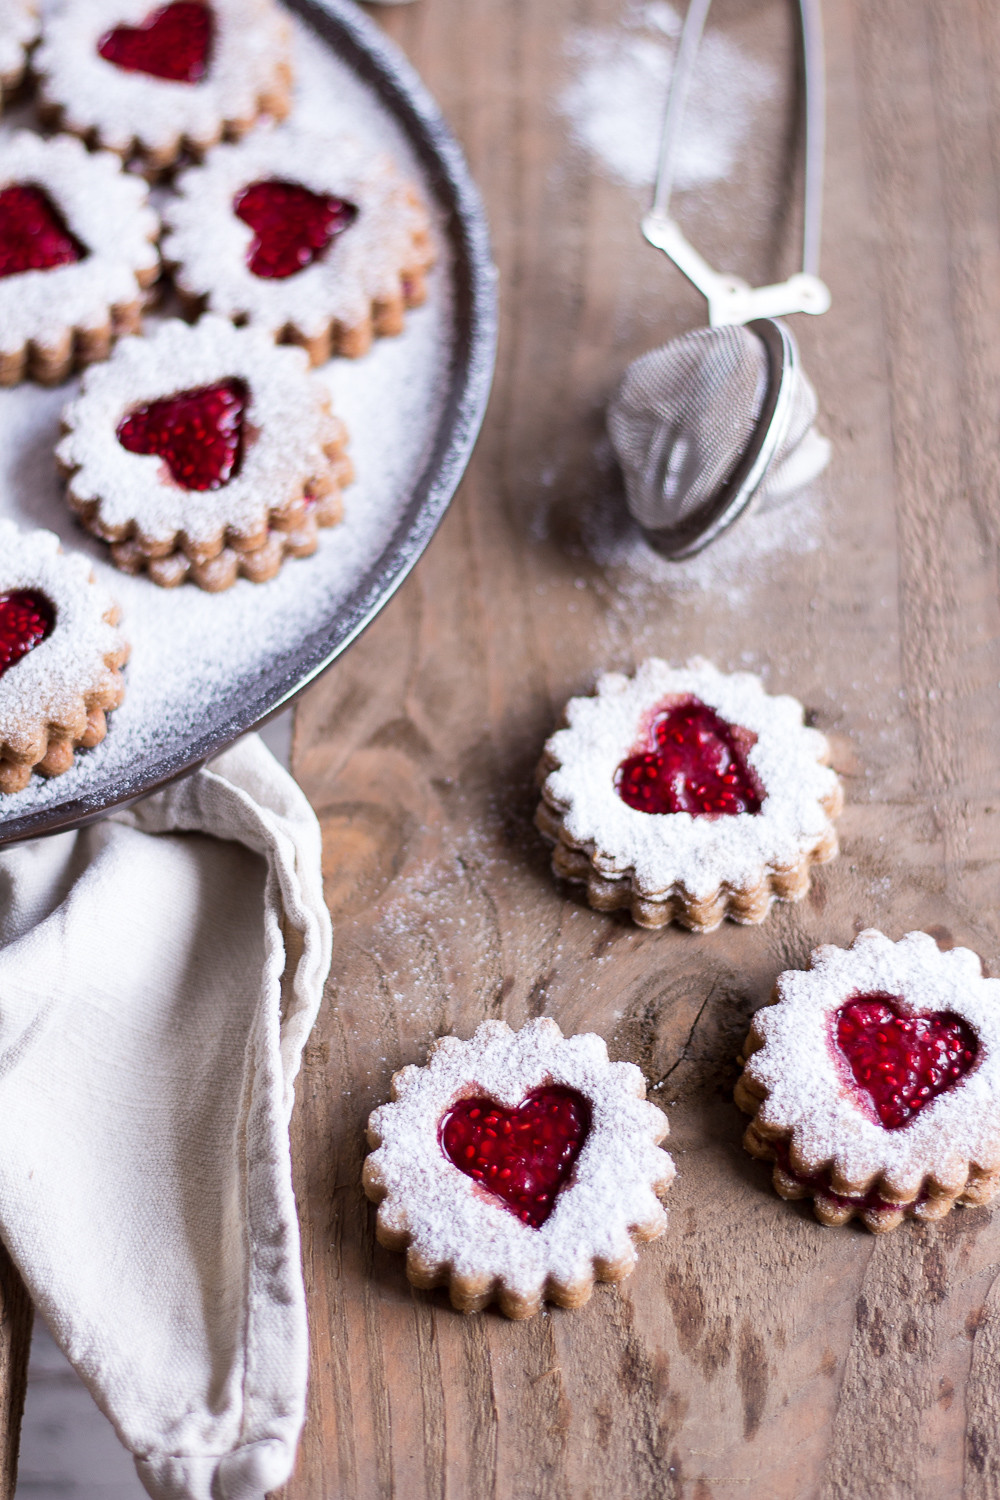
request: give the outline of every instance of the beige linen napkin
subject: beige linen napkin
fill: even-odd
[[[194,776],[97,825],[0,852],[0,1233],[59,1343],[130,1450],[146,1490],[159,1500],[254,1500],[289,1477],[303,1418],[307,1360],[306,1316],[288,1142],[293,1083],[330,963],[331,933],[322,893],[319,826],[302,792],[255,737],[239,744]]]

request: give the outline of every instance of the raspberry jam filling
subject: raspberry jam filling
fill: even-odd
[[[483,1096],[460,1099],[443,1118],[438,1131],[442,1150],[456,1167],[505,1204],[526,1225],[539,1229],[551,1215],[558,1192],[570,1176],[590,1129],[591,1109],[587,1099],[571,1088],[553,1085],[532,1090],[517,1108],[508,1109]]]
[[[653,815],[685,812],[695,816],[715,817],[759,813],[766,792],[746,757],[757,739],[751,732],[726,722],[710,707],[692,695],[654,712],[644,748],[637,748],[617,769],[615,783],[618,794],[630,808]]]
[[[357,208],[353,203],[335,196],[314,193],[300,184],[279,180],[264,180],[250,185],[238,195],[233,204],[235,214],[256,232],[247,254],[247,264],[253,274],[264,279],[285,279],[298,273],[318,259],[335,237],[347,230],[357,217]]]
[[[61,213],[42,188],[29,184],[14,184],[0,190],[0,278],[35,270],[46,270],[76,262],[84,258],[86,250],[69,230]]]
[[[44,594],[34,590],[18,590],[0,595],[0,677],[49,636],[54,628],[56,616],[54,607]]]
[[[190,84],[201,82],[207,74],[214,33],[214,17],[210,7],[199,0],[177,0],[154,11],[138,26],[119,26],[102,36],[97,46],[101,57],[127,72],[138,72],[169,81]]]
[[[244,382],[234,378],[217,384],[180,393],[135,409],[124,418],[117,430],[118,442],[131,453],[161,456],[175,482],[189,491],[219,490],[237,474],[242,454],[244,415],[249,396]]]
[[[901,998],[882,992],[854,996],[839,1009],[834,1020],[834,1039],[856,1085],[871,1103],[879,1121],[886,1129],[895,1130],[907,1125],[924,1105],[956,1085],[975,1065],[979,1043],[969,1024],[953,1013],[933,1013],[911,1016],[900,1013]]]

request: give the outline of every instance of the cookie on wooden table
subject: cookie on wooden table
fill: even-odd
[[[32,132],[20,131],[0,141],[0,385],[14,385],[26,377],[57,384],[78,367],[106,358],[116,337],[139,327],[145,292],[160,272],[156,241],[160,220],[149,206],[147,184],[124,173],[117,158],[108,153],[90,153],[71,136],[46,141]]]
[[[0,105],[4,103],[5,97],[17,89],[25,75],[29,51],[38,37],[40,25],[37,0],[5,0],[0,9]]]
[[[427,211],[415,187],[404,178],[388,156],[368,150],[349,137],[324,135],[291,126],[260,129],[237,145],[216,148],[203,165],[186,171],[177,182],[178,195],[165,210],[164,256],[173,268],[176,285],[185,302],[267,330],[277,339],[303,344],[315,365],[335,354],[355,356],[365,353],[375,336],[401,333],[405,311],[425,300],[425,276],[434,258]]]
[[[762,922],[774,899],[799,900],[809,888],[811,865],[831,859],[838,850],[833,822],[844,801],[838,777],[826,764],[830,750],[823,734],[803,724],[803,707],[793,697],[768,695],[757,678],[747,673],[724,674],[703,659],[678,669],[651,657],[630,678],[616,673],[601,676],[594,695],[569,700],[562,727],[548,740],[539,770],[542,798],[536,814],[536,826],[553,845],[553,870],[560,876],[586,885],[588,900],[598,911],[626,907],[639,925],[655,928],[674,920],[697,931],[710,931],[726,917],[741,923]]]
[[[95,580],[88,560],[62,552],[57,536],[46,531],[21,532],[12,522],[0,520],[0,794],[24,790],[34,770],[45,776],[61,775],[71,767],[77,749],[94,747],[106,737],[106,715],[119,705],[125,693],[121,670],[130,649],[117,627],[119,611],[108,591]]]
[[[667,1220],[660,1200],[676,1174],[671,1158],[658,1145],[668,1132],[665,1115],[645,1099],[644,1078],[634,1064],[609,1061],[604,1041],[593,1033],[564,1037],[554,1021],[541,1017],[515,1033],[501,1021],[485,1021],[468,1042],[449,1035],[435,1043],[426,1067],[407,1066],[392,1079],[393,1101],[370,1114],[363,1184],[368,1197],[378,1204],[377,1237],[385,1247],[407,1251],[406,1276],[417,1288],[447,1286],[456,1309],[475,1312],[495,1300],[512,1319],[532,1316],[546,1299],[571,1308],[588,1300],[595,1280],[619,1281],[636,1265],[636,1244],[660,1236]]]
[[[872,928],[861,933],[848,950],[826,945],[814,951],[808,971],[787,971],[778,978],[771,1004],[757,1013],[744,1048],[745,1067],[736,1089],[736,1103],[752,1117],[743,1145],[754,1156],[772,1163],[776,1192],[788,1199],[812,1198],[816,1215],[826,1225],[840,1225],[857,1216],[876,1234],[896,1228],[906,1217],[927,1221],[944,1217],[954,1205],[988,1203],[1000,1185],[1000,979],[984,978],[979,957],[964,947],[942,952],[929,934],[913,931],[896,943]]]
[[[240,575],[258,584],[276,576],[285,558],[307,556],[318,548],[318,528],[336,525],[342,514],[340,490],[352,477],[344,426],[332,412],[328,388],[309,371],[306,353],[298,348],[278,348],[264,331],[237,328],[225,320],[208,316],[193,327],[177,319],[163,323],[148,337],[123,340],[108,363],[90,371],[63,415],[64,435],[56,454],[68,482],[68,501],[87,529],[110,544],[113,563],[128,573],[146,572],[162,588],[189,580],[212,592],[229,588]]]
[[[40,79],[42,108],[60,127],[155,172],[171,167],[185,152],[198,156],[225,137],[237,138],[247,132],[263,112],[282,118],[288,112],[292,79],[290,22],[273,0],[175,0],[160,6],[153,0],[73,0],[46,18],[43,39],[33,62]]]

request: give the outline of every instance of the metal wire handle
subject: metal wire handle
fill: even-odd
[[[822,220],[823,179],[825,150],[825,78],[820,0],[799,0],[803,49],[805,90],[805,153],[802,270],[782,283],[755,289],[739,277],[718,274],[690,244],[669,212],[675,176],[678,146],[695,63],[711,0],[691,0],[683,25],[665,113],[653,203],[641,226],[649,243],[664,251],[708,299],[710,325],[744,324],[754,318],[778,316],[794,312],[822,313],[830,306],[830,292],[818,275]]]

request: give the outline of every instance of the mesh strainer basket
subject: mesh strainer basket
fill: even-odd
[[[822,59],[817,0],[800,0],[806,67],[806,183],[802,271],[778,285],[754,289],[738,278],[718,275],[689,244],[668,212],[677,139],[694,61],[710,0],[692,0],[681,36],[667,108],[654,203],[642,226],[648,240],[669,255],[708,298],[711,326],[681,337],[632,363],[609,410],[609,431],[623,470],[629,510],[655,547],[677,560],[703,549],[741,514],[755,496],[786,496],[818,474],[830,457],[830,445],[815,429],[818,400],[801,367],[795,339],[776,314],[800,311],[819,313],[829,307],[829,292],[817,275],[822,163]]]
[[[772,499],[788,495],[817,475],[829,460],[830,444],[816,432],[817,395],[798,362],[798,351],[790,331],[775,320],[759,320],[747,325],[696,330],[633,362],[609,411],[608,426],[624,474],[629,510],[653,543],[672,556],[681,558],[707,546],[755,497]]]

